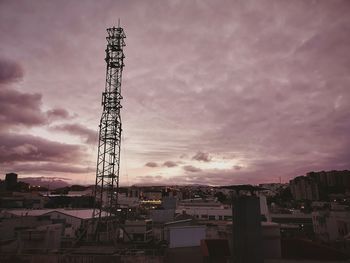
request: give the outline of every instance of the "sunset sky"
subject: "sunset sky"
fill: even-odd
[[[95,179],[98,127],[101,111],[101,94],[104,88],[106,67],[105,62],[106,28],[116,26],[119,18],[126,33],[125,62],[122,85],[122,110],[123,130],[120,180],[122,185],[141,184],[183,184],[196,183],[217,185],[287,181],[291,178],[310,171],[350,169],[350,1],[274,0],[240,0],[236,1],[188,0],[91,1],[43,0],[0,0],[0,173],[15,172],[21,177],[41,176],[67,178],[70,183],[91,184]]]

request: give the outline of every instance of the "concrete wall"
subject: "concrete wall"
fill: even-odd
[[[49,215],[51,219],[55,219],[64,220],[66,225],[70,225],[72,226],[67,226],[67,228],[64,232],[64,236],[67,237],[71,237],[71,238],[75,237],[75,232],[80,226],[82,222],[82,219],[61,213],[57,211],[53,211],[46,214],[48,217]]]
[[[153,222],[167,222],[172,221],[174,220],[175,210],[173,209],[166,209],[162,210],[150,210],[150,218],[151,218]]]
[[[169,243],[169,248],[186,247],[196,246],[200,246],[200,240],[205,239],[206,233],[206,231],[205,226],[185,226],[183,227],[171,227],[167,228],[167,234],[166,238]]]
[[[262,225],[263,251],[264,259],[274,259],[281,258],[281,243],[280,228],[278,224],[277,223],[263,222]]]

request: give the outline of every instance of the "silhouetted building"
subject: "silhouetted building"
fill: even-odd
[[[330,194],[335,194],[344,193],[350,190],[350,171],[345,170],[343,171],[332,171],[310,172],[305,176],[299,176],[290,181],[290,186],[292,194],[294,199],[299,200],[310,200],[314,201],[319,200],[327,200]]]
[[[12,190],[16,187],[17,183],[17,181],[18,175],[15,173],[7,173],[5,179],[6,190]]]
[[[319,194],[319,190],[317,181],[310,177],[303,176],[299,176],[290,181],[290,187],[292,195],[295,200],[318,200],[320,199]]]
[[[233,236],[233,255],[235,262],[240,263],[263,263],[262,234],[261,223],[260,202],[258,197],[252,196],[239,196],[234,202]]]
[[[313,178],[323,186],[332,188],[333,187],[337,187],[341,188],[350,189],[350,171],[346,170],[342,171],[331,171],[311,172],[307,173],[307,176]]]
[[[297,213],[294,213],[290,214],[271,214],[271,221],[279,224],[281,229],[281,233],[283,237],[312,237],[314,234],[313,228],[312,215],[311,214]]]

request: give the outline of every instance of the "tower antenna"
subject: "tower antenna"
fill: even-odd
[[[122,98],[121,91],[122,73],[124,65],[123,61],[125,57],[123,51],[126,36],[124,30],[120,26],[120,20],[118,20],[118,28],[107,28],[107,39],[106,58],[106,76],[105,89],[102,95],[102,115],[100,120],[96,177],[94,194],[95,198],[95,203],[93,212],[93,216],[95,223],[95,236],[97,237],[100,232],[109,232],[109,224],[117,220],[118,204],[119,175],[120,167],[121,138],[122,126],[120,111],[122,107],[121,102]]]

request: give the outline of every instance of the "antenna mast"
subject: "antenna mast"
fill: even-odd
[[[111,221],[116,217],[118,205],[119,172],[120,168],[121,136],[122,128],[120,112],[121,107],[121,89],[122,73],[124,65],[123,61],[125,57],[123,51],[125,44],[124,40],[126,37],[123,28],[119,27],[107,28],[107,41],[106,56],[105,60],[107,65],[105,90],[102,94],[102,102],[103,110],[99,126],[99,140],[98,147],[97,166],[95,188],[95,204],[93,214],[94,219],[97,220],[96,234],[101,224],[102,216],[104,221]]]

